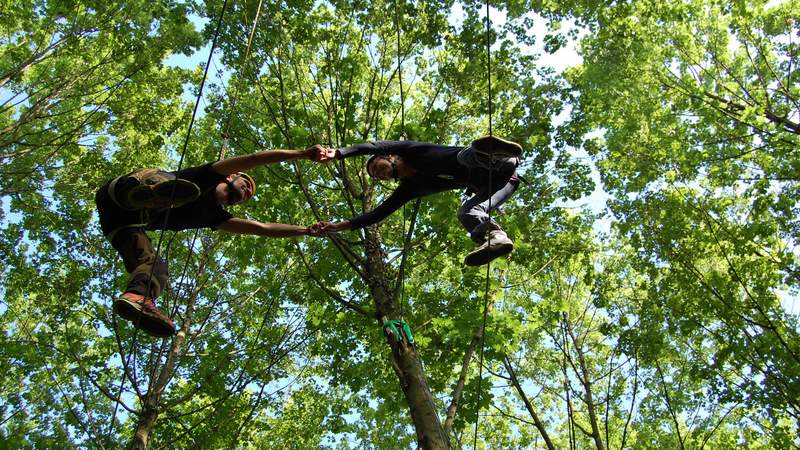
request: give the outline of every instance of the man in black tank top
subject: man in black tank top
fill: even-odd
[[[322,152],[319,163],[359,155],[371,155],[366,164],[367,173],[374,179],[399,181],[399,185],[392,194],[373,210],[353,218],[336,223],[319,222],[323,232],[357,229],[379,222],[404,205],[409,200],[448,190],[466,188],[475,194],[461,205],[457,214],[460,221],[478,247],[465,257],[465,264],[471,266],[483,265],[496,258],[511,253],[514,244],[496,222],[489,220],[489,212],[504,203],[515,191],[521,181],[516,173],[522,148],[519,144],[491,136],[476,139],[469,147],[448,146],[412,141],[379,141],[338,149],[332,149],[317,145],[311,148]]]
[[[318,224],[307,227],[276,223],[263,223],[253,220],[234,217],[223,207],[244,202],[252,198],[256,191],[256,183],[245,171],[258,166],[296,159],[318,160],[325,155],[320,149],[313,147],[303,151],[285,150],[273,150],[233,157],[175,172],[168,172],[155,169],[140,169],[109,181],[97,191],[95,198],[103,233],[120,255],[130,276],[125,292],[113,301],[113,311],[154,337],[168,337],[175,333],[174,322],[156,307],[155,300],[168,283],[167,263],[162,259],[157,258],[152,244],[145,231],[168,229],[177,231],[187,229],[208,228],[238,234],[248,234],[272,237],[319,236],[322,227]]]

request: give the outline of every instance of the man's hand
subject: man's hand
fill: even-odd
[[[305,150],[308,152],[308,159],[322,163],[326,163],[336,158],[336,150],[328,147],[323,146],[319,144],[316,144]]]
[[[337,232],[343,230],[349,229],[350,225],[350,220],[346,220],[341,222],[335,223],[327,222],[323,221],[318,224],[322,224],[322,232],[327,233],[333,232]]]
[[[309,236],[318,237],[327,234],[325,230],[325,226],[331,223],[324,221],[320,221],[320,222],[313,224],[307,228],[307,233]]]

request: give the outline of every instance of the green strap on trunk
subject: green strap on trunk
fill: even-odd
[[[388,320],[384,322],[383,327],[384,334],[387,328],[390,328],[397,338],[398,342],[402,341],[404,333],[409,344],[415,344],[412,332],[408,324],[402,320]],[[403,329],[401,334],[400,329]]]

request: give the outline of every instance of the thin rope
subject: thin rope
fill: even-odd
[[[486,0],[486,52],[487,70],[488,92],[488,107],[489,129],[489,136],[493,136],[492,123],[492,96],[493,98],[491,80],[491,62],[490,39],[491,28],[489,14],[490,0]]]
[[[400,310],[401,318],[404,314],[405,294],[405,262],[404,258],[400,258],[400,275],[401,281],[400,286],[401,290],[400,301]],[[406,245],[406,237],[405,233],[406,227],[406,206],[404,203],[403,208],[403,224],[402,228],[401,237],[403,244],[403,254],[406,254],[407,250]]]
[[[398,0],[395,0],[394,4],[395,20],[395,25],[397,37],[397,68],[400,92],[401,114],[401,135],[405,140],[405,128],[404,93],[402,78],[401,53],[401,41],[400,43],[401,35],[400,28]]]
[[[191,131],[195,120],[211,61],[212,56],[216,46],[217,40],[223,19],[228,0],[225,0],[219,17],[212,44],[204,71],[204,73],[196,100],[179,162],[177,171],[179,171],[182,165],[191,135]],[[125,381],[126,369],[129,365],[138,335],[138,327],[135,327],[134,334],[129,348],[127,361],[123,366],[123,371],[117,396],[117,400],[110,422],[107,436],[110,438],[113,431],[114,423]],[[164,228],[166,227],[171,209],[167,209],[159,238],[155,256],[156,263],[158,260],[164,233]],[[150,294],[150,289],[155,264],[151,268],[147,285],[147,294]],[[170,197],[170,205],[174,199],[175,191],[174,185]]]
[[[249,56],[254,36],[260,16],[263,0],[259,0],[259,2],[248,39],[244,60],[246,64],[249,60]],[[185,279],[189,264],[193,255],[195,243],[199,235],[199,229],[195,229],[189,247],[189,251],[179,279],[178,287],[183,286],[183,280]],[[226,119],[222,135],[223,139],[222,145],[218,154],[218,161],[223,159],[228,148],[229,138],[228,132],[231,122],[230,114]],[[182,297],[181,293],[179,292],[173,296],[173,300],[169,315],[171,319],[177,314],[178,306],[178,299]],[[235,108],[237,97],[237,92],[235,89],[231,97],[231,101],[230,110],[235,112]],[[147,388],[149,389],[154,381],[156,366],[154,365],[151,374],[151,385]],[[160,361],[164,351],[164,347],[162,346],[156,359]],[[213,45],[212,51],[209,57],[209,62],[213,62]]]
[[[244,60],[245,65],[249,60],[249,56],[258,22],[260,18],[260,12],[263,4],[263,0],[259,0],[259,1],[251,30],[248,39]],[[224,158],[226,150],[227,150],[229,141],[229,134],[228,132],[230,128],[231,116],[229,115],[222,133],[223,139],[223,143],[218,156],[218,160]],[[237,90],[235,90],[231,96],[231,104],[230,106],[231,114],[235,114],[235,108],[237,97]]]
[[[189,251],[178,282],[179,289],[183,285],[193,253],[196,240],[199,236],[199,229],[195,229],[189,247]],[[254,35],[257,27],[263,0],[259,0],[257,9],[249,36],[244,59],[245,63],[249,60],[249,56]],[[218,161],[224,158],[228,148],[229,138],[228,132],[231,121],[230,114],[226,119],[224,128],[222,133],[223,141],[222,145],[218,154]],[[183,296],[179,290],[173,297],[169,317],[174,318],[178,310],[178,299]],[[235,111],[237,92],[235,89],[231,97],[231,111]],[[160,361],[163,355],[164,347],[161,345],[156,361]],[[149,389],[154,381],[156,366],[153,365],[151,373],[151,383]],[[213,62],[213,45],[212,51],[209,57],[209,62]]]
[[[491,261],[489,261],[486,268],[485,291],[481,335],[479,363],[479,373],[476,416],[476,420],[474,430],[473,450],[477,449],[477,440],[479,425],[481,405],[482,375],[484,356],[484,342],[486,331],[486,326],[488,311],[488,303],[490,280],[490,271]],[[489,0],[486,0],[486,56],[487,66],[488,96],[489,136],[492,137],[492,100],[491,77],[491,62],[490,39],[491,27],[489,14],[490,12],[490,5]],[[488,202],[488,223],[491,224],[492,220],[492,176],[494,157],[491,157],[488,181],[489,189],[487,190],[489,195]],[[487,253],[491,247],[491,233],[487,231]]]
[[[401,127],[401,131],[400,135],[402,140],[406,139],[405,125],[404,92],[402,78],[401,49],[401,26],[400,22],[398,0],[394,0],[394,5],[397,53],[397,67],[400,95]],[[401,291],[400,300],[400,312],[401,318],[404,314],[405,294],[405,268],[406,258],[400,258],[400,287]],[[404,256],[407,251],[406,241],[406,205],[403,203],[403,223],[401,237],[403,245],[402,250]]]

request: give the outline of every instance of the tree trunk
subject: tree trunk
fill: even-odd
[[[195,303],[202,288],[201,284],[195,286],[187,302],[186,308],[181,326],[169,346],[169,351],[163,364],[158,371],[156,379],[150,386],[145,398],[142,410],[133,439],[133,448],[137,450],[143,450],[147,448],[157,418],[163,408],[160,404],[161,396],[174,373],[176,365],[185,349],[186,338],[192,323]],[[201,257],[194,280],[198,280],[205,271],[206,258]],[[213,252],[215,244],[205,250],[206,257]],[[160,361],[160,356],[155,362],[157,365]],[[196,241],[197,233],[192,241]],[[152,374],[155,375],[155,369]]]
[[[503,362],[506,369],[509,374],[512,383],[523,402],[526,408],[534,421],[535,426],[543,438],[548,449],[551,450],[555,450],[555,447],[543,423],[533,407],[530,401],[527,397],[518,379],[509,359],[505,355]]]
[[[161,410],[159,406],[161,395],[164,391],[174,372],[175,365],[183,350],[186,335],[190,325],[193,312],[194,301],[199,290],[196,290],[188,304],[183,324],[171,343],[168,355],[156,379],[145,396],[144,404],[133,439],[133,448],[137,450],[143,450],[147,448],[157,418]]]
[[[413,345],[409,345],[406,339],[399,341],[393,333],[388,333],[387,340],[392,350],[393,359],[392,364],[408,403],[410,412],[416,431],[419,448],[430,450],[441,450],[450,448],[448,439],[441,424],[417,353]]]
[[[148,394],[146,401],[146,405],[140,418],[134,435],[132,448],[135,450],[143,450],[147,449],[150,437],[156,421],[158,414],[157,404],[151,404],[156,402],[151,401],[151,394]]]
[[[463,360],[462,367],[458,381],[453,391],[451,403],[447,410],[444,428],[445,432],[449,435],[452,430],[455,416],[461,400],[468,373],[470,363],[472,359],[476,349],[480,343],[484,330],[482,325],[473,337],[468,347]]]
[[[571,323],[568,320],[567,313],[563,313],[564,326],[569,335],[578,358],[581,373],[576,373],[581,384],[584,389],[584,395],[592,431],[591,435],[598,450],[605,450],[597,419],[594,400],[593,400],[591,379],[588,367],[586,363],[582,346],[583,342],[579,342],[573,331]]]
[[[430,450],[450,449],[448,437],[443,428],[425,377],[416,347],[410,344],[405,336],[400,339],[392,332],[387,332],[387,341],[392,351],[392,364],[406,398],[412,420],[416,430],[418,444],[419,448]],[[399,307],[391,290],[378,234],[369,226],[365,231],[366,235],[365,245],[367,260],[365,264],[367,282],[370,287],[376,306],[376,317],[391,320],[402,319]]]

